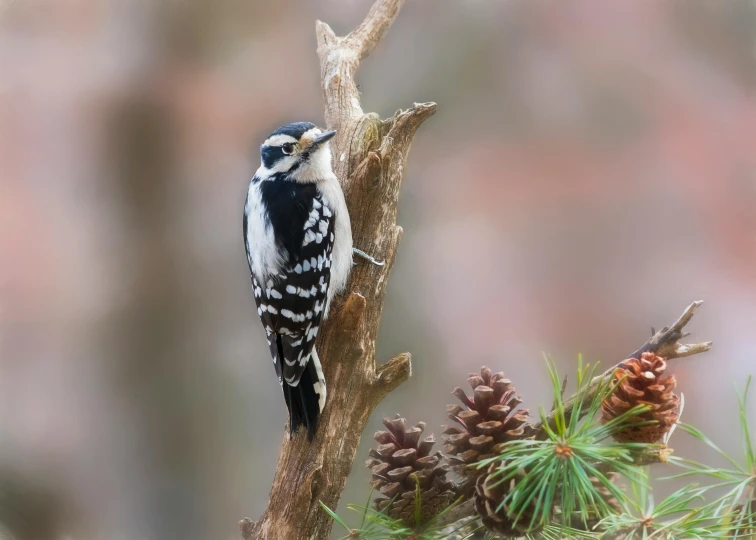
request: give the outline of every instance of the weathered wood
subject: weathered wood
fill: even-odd
[[[422,123],[436,111],[435,103],[418,104],[385,120],[372,113],[363,114],[354,77],[360,62],[372,51],[396,18],[405,0],[377,0],[360,26],[345,37],[337,37],[327,24],[318,21],[316,27],[327,128],[338,130],[332,143],[334,169],[344,188],[352,222],[354,246],[387,263],[380,267],[357,259],[346,294],[333,300],[330,317],[320,329],[318,348],[328,386],[328,399],[314,440],[310,444],[304,431],[290,438],[285,433],[267,508],[259,520],[243,519],[240,524],[244,539],[288,540],[329,538],[333,522],[319,506],[319,500],[332,508],[336,507],[355,458],[361,435],[372,411],[385,396],[410,376],[410,354],[404,352],[383,365],[375,365],[375,346],[388,277],[393,266],[403,230],[396,223],[397,207],[404,168],[412,138]]]

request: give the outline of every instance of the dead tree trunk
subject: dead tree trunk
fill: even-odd
[[[354,267],[347,294],[333,301],[330,318],[321,328],[318,346],[328,384],[328,400],[313,443],[308,442],[306,432],[284,437],[267,509],[257,522],[245,518],[240,524],[244,539],[328,539],[332,526],[331,520],[319,505],[319,500],[333,508],[337,505],[354,460],[362,432],[371,413],[379,401],[410,376],[410,354],[404,352],[381,366],[375,362],[375,346],[388,277],[394,262],[402,230],[396,223],[397,206],[404,168],[412,138],[422,123],[436,111],[435,103],[418,104],[383,121],[374,113],[363,114],[354,75],[362,60],[370,54],[396,18],[404,0],[377,0],[362,23],[346,37],[337,37],[328,25],[318,21],[316,29],[327,127],[338,131],[333,147],[334,169],[344,188],[351,218],[355,246],[386,262],[384,266],[360,264]]]

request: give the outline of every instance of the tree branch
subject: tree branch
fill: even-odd
[[[697,301],[692,303],[672,325],[671,327],[665,327],[658,332],[654,333],[651,339],[644,345],[629,356],[628,358],[639,358],[645,352],[654,352],[658,355],[668,359],[685,357],[711,350],[712,342],[685,345],[678,342],[689,335],[688,333],[682,333],[683,329],[693,317],[695,310],[703,304],[703,301]]]
[[[692,318],[697,308],[701,306],[704,301],[697,301],[692,303],[672,325],[657,332],[642,346],[626,358],[639,358],[643,352],[652,352],[667,359],[682,358],[710,350],[712,346],[712,341],[694,344],[680,344],[679,340],[690,335],[681,331]],[[622,366],[625,359],[592,380],[587,391],[572,396],[565,401],[565,415],[569,416],[579,397],[588,401],[592,399],[600,383],[612,377],[616,368]],[[543,423],[539,421],[532,426],[538,430],[537,438],[546,438]],[[553,430],[556,416],[556,412],[552,410],[545,420]],[[583,408],[583,414],[587,411]]]
[[[375,383],[380,387],[382,392],[389,393],[410,377],[411,373],[411,358],[409,353],[401,353],[379,367],[376,374],[376,379]]]
[[[333,168],[344,189],[351,219],[354,245],[387,263],[379,266],[358,262],[353,269],[347,294],[333,300],[329,317],[321,327],[317,345],[328,386],[328,398],[314,440],[309,442],[304,432],[284,437],[268,505],[260,519],[256,522],[246,518],[239,523],[243,539],[324,540],[330,536],[333,521],[319,506],[320,501],[335,509],[353,463],[361,435],[371,413],[381,399],[409,377],[411,372],[409,353],[402,353],[383,365],[375,366],[375,345],[388,278],[394,263],[402,229],[396,225],[397,207],[404,169],[411,141],[419,126],[436,111],[433,103],[418,104],[383,121],[375,114],[363,114],[354,75],[360,63],[375,47],[397,17],[404,0],[377,0],[362,23],[346,37],[338,37],[328,25],[318,21],[316,27],[327,128],[338,130],[333,143]]]
[[[358,51],[358,61],[361,61],[369,55],[384,36],[396,19],[405,0],[380,0],[375,2],[369,11],[364,21],[347,36],[345,40]]]

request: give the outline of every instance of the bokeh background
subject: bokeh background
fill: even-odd
[[[241,236],[241,213],[248,180],[257,166],[259,142],[275,127],[296,120],[323,121],[313,22],[323,18],[341,35],[359,23],[371,0],[273,1],[233,0],[0,0],[0,522],[19,539],[208,540],[236,538],[239,518],[259,515],[265,504],[287,415],[254,308]],[[573,371],[578,352],[591,361],[615,362],[644,342],[652,327],[671,323],[693,299],[707,301],[691,325],[692,339],[716,341],[713,352],[672,364],[687,403],[684,416],[736,455],[740,446],[734,391],[756,367],[756,5],[749,0],[632,1],[410,0],[391,31],[359,73],[364,109],[387,115],[416,101],[438,101],[438,113],[422,127],[410,154],[399,218],[405,233],[389,288],[379,345],[381,359],[405,350],[413,352],[413,377],[379,406],[367,431],[343,500],[362,503],[368,490],[363,462],[381,416],[401,412],[438,434],[452,389],[483,364],[507,372],[532,410],[551,400],[542,352],[552,353],[564,372]],[[677,434],[672,442],[679,454],[700,459],[712,458],[699,444]]]

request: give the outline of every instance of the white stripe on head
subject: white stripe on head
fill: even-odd
[[[283,134],[278,134],[270,137],[264,141],[263,146],[280,146],[286,143],[292,143],[296,144],[298,141],[293,137],[289,135]]]
[[[292,168],[298,158],[297,156],[294,155],[290,156],[286,156],[275,163],[274,167],[269,169],[262,163],[255,173],[255,176],[261,180],[265,180],[277,173],[286,172]]]
[[[300,139],[300,142],[305,148],[311,144],[316,138],[316,137],[322,133],[322,131],[320,128],[314,127],[305,132]]]

